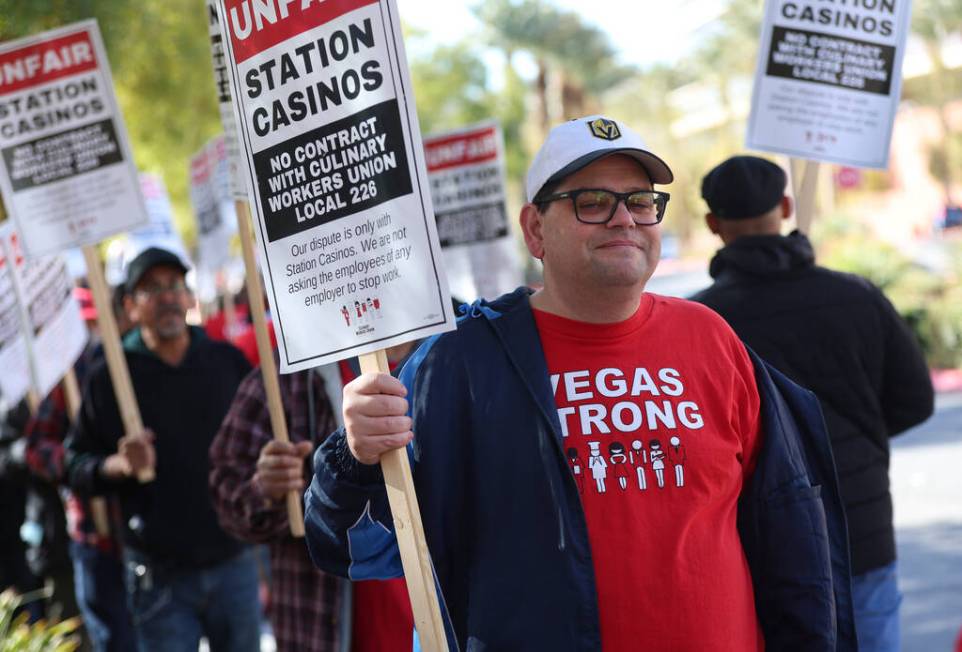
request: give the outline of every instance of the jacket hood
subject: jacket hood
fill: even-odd
[[[789,275],[801,270],[813,267],[815,263],[815,255],[809,239],[797,230],[786,236],[775,235],[743,236],[718,251],[711,261],[709,269],[710,275],[716,279],[724,273],[733,271],[747,275],[773,277]]]

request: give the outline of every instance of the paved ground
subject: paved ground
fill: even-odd
[[[899,555],[901,588],[904,595],[902,614],[903,652],[951,652],[955,638],[962,626],[962,393],[939,395],[937,402],[937,412],[928,422],[893,441],[891,474]]]

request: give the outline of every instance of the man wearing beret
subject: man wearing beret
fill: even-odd
[[[660,256],[660,230],[670,195],[657,187],[673,181],[670,167],[622,122],[592,115],[555,126],[530,166],[520,220],[529,252],[544,265],[544,288],[533,293],[527,288],[469,307],[457,330],[427,340],[404,367],[399,381],[385,374],[364,374],[344,388],[344,427],[326,439],[315,456],[315,475],[306,497],[307,542],[314,561],[326,570],[355,578],[396,576],[402,572],[378,460],[384,452],[409,445],[421,513],[451,650],[550,650],[554,652],[817,650],[852,650],[841,503],[834,504],[831,466],[806,471],[799,429],[811,429],[829,449],[815,400],[789,382],[771,375],[715,313],[691,302],[644,292]],[[821,499],[812,486],[830,478]]]
[[[842,496],[846,506],[853,573],[853,596],[860,651],[893,651],[899,649],[898,607],[901,599],[896,583],[896,551],[889,486],[889,438],[925,420],[933,412],[933,390],[925,360],[910,330],[878,288],[860,277],[817,267],[809,238],[797,231],[781,236],[782,225],[792,214],[792,200],[785,195],[786,175],[778,165],[754,156],[735,156],[715,167],[703,178],[702,195],[708,206],[707,225],[726,245],[711,259],[710,272],[715,284],[693,297],[721,314],[748,346],[794,381],[812,390],[821,402],[835,457]]]
[[[67,471],[70,484],[81,495],[117,493],[122,507],[125,575],[130,610],[139,652],[196,651],[201,637],[207,637],[212,651],[239,652],[259,650],[259,610],[256,563],[251,549],[228,535],[219,525],[207,489],[209,447],[242,379],[251,368],[239,350],[228,344],[209,340],[201,329],[189,326],[184,319],[192,298],[185,282],[186,265],[174,253],[151,247],[130,261],[126,283],[126,309],[138,325],[123,338],[123,347],[145,431],[125,434],[107,366],[100,360],[90,371],[76,424],[67,443]],[[156,479],[147,483],[137,482],[138,473],[145,468],[155,469]]]

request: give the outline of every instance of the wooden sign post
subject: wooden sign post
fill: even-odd
[[[795,208],[797,229],[802,233],[808,235],[815,216],[815,205],[818,174],[820,165],[819,161],[792,159],[790,168],[793,188],[796,204]]]
[[[82,247],[87,269],[87,277],[97,310],[98,321],[105,355],[119,410],[126,435],[139,435],[144,429],[125,356],[123,352],[118,328],[112,310],[109,291],[96,247],[91,244]],[[142,484],[155,480],[154,469],[143,468],[137,474],[137,478]]]
[[[407,450],[402,448],[391,451],[381,456],[381,466],[399,548],[404,574],[412,604],[416,627],[422,649],[432,651],[448,649],[435,585],[433,569],[424,533]],[[360,355],[359,360],[362,373],[391,373],[385,350],[379,350],[373,353]]]
[[[246,273],[245,278],[251,316],[252,317],[273,435],[276,440],[286,443],[290,441],[280,393],[278,375],[265,317],[264,293],[262,288],[255,257],[253,234],[249,204],[245,201],[235,201],[239,233]],[[294,537],[303,537],[305,533],[301,499],[297,492],[291,490],[286,497],[289,525],[291,533]]]
[[[68,416],[71,422],[75,422],[81,405],[81,394],[77,377],[74,369],[70,368],[62,379],[62,384]],[[110,529],[107,502],[103,497],[95,496],[90,499],[91,517],[98,535],[106,537],[110,535]]]

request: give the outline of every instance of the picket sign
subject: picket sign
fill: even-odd
[[[790,166],[791,176],[796,205],[796,227],[802,233],[808,236],[815,216],[815,205],[818,174],[820,165],[819,161],[792,158]]]
[[[110,295],[96,247],[92,245],[84,245],[82,249],[87,269],[87,275],[96,308],[104,351],[119,410],[126,435],[139,435],[144,429],[125,356],[122,349],[120,336],[111,305]],[[137,472],[137,480],[142,483],[152,482],[156,476],[153,468],[144,468]]]
[[[434,579],[433,569],[423,529],[407,448],[403,447],[383,454],[380,462],[395,529],[396,536],[421,648],[430,652],[448,650]],[[391,373],[384,349],[359,356],[361,373]]]
[[[254,252],[253,230],[249,204],[245,201],[235,201],[237,221],[246,273],[245,279],[261,368],[267,399],[272,431],[275,439],[286,443],[290,441],[280,393],[278,374],[266,322],[264,298]],[[300,495],[295,491],[290,491],[286,497],[289,526],[293,537],[304,537],[304,522]]]
[[[68,415],[71,422],[75,422],[81,405],[81,394],[78,381],[74,369],[70,368],[62,379],[62,383]],[[91,515],[97,534],[105,537],[110,535],[110,530],[107,504],[105,498],[97,496],[90,499],[90,505]]]

